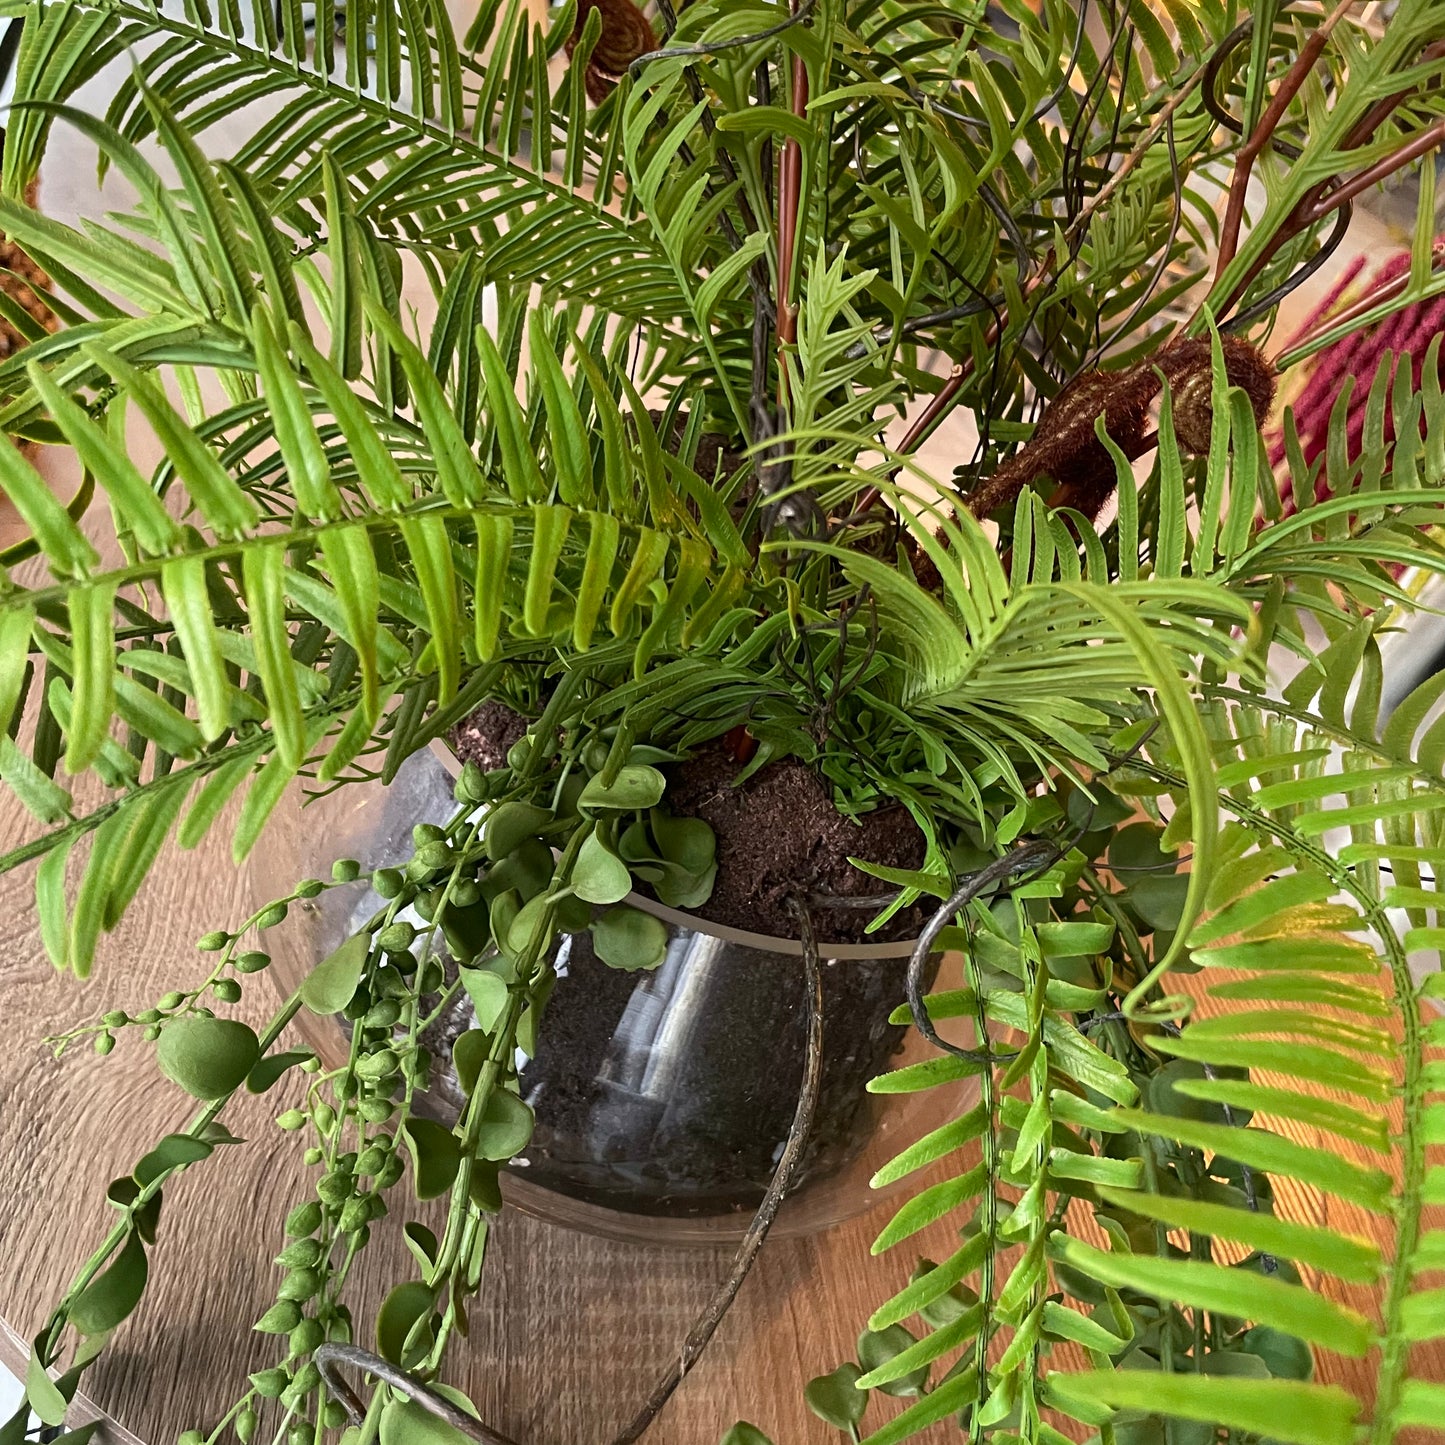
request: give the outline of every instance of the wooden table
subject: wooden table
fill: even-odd
[[[86,983],[55,974],[40,948],[28,873],[0,878],[0,983],[9,1035],[0,1063],[0,1259],[4,1260],[0,1315],[28,1338],[107,1226],[104,1184],[128,1172],[153,1140],[187,1119],[187,1101],[153,1072],[147,1048],[128,1038],[106,1060],[81,1047],[57,1063],[40,1040],[118,1005],[136,1012],[204,967],[191,942],[204,930],[241,918],[259,899],[253,882],[229,863],[224,828],[193,854],[168,853]],[[726,1266],[727,1251],[633,1247],[564,1232],[509,1211],[497,1226],[470,1338],[454,1352],[453,1379],[469,1391],[491,1423],[526,1445],[593,1445],[630,1417]],[[228,1122],[249,1140],[243,1152],[204,1164],[169,1187],[147,1296],[86,1380],[90,1397],[143,1440],[162,1445],[188,1426],[205,1426],[233,1399],[247,1371],[272,1363],[269,1343],[248,1329],[272,1298],[281,1219],[312,1171],[301,1168],[301,1137],[279,1133],[269,1118],[284,1102],[246,1098]],[[782,1445],[838,1440],[802,1403],[803,1383],[849,1357],[870,1309],[899,1286],[914,1254],[871,1259],[866,1249],[880,1222],[877,1211],[816,1238],[770,1241],[710,1351],[659,1419],[654,1437],[671,1445],[712,1445],[736,1418],[750,1419]],[[411,1273],[395,1229],[380,1228],[366,1255],[353,1302],[362,1329],[390,1284]],[[1308,1191],[1290,1191],[1286,1212],[1369,1233],[1372,1218]],[[262,847],[304,857],[307,823],[285,803]],[[0,844],[8,846],[30,828],[9,795],[0,798]],[[1368,1391],[1371,1365],[1365,1360],[1331,1367],[1350,1388]],[[1436,1343],[1419,1366],[1445,1381],[1445,1343]],[[274,1000],[266,987],[255,987],[248,1011],[259,1018]],[[919,1252],[947,1250],[953,1236],[943,1224]],[[869,1411],[876,1425],[892,1402]]]

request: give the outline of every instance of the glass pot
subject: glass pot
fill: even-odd
[[[627,901],[659,918],[670,932],[666,960],[651,972],[621,972],[598,961],[587,932],[562,937],[553,959],[557,980],[542,1021],[535,1058],[518,1057],[521,1092],[537,1119],[532,1141],[503,1174],[506,1202],[562,1226],[638,1242],[714,1244],[741,1237],[772,1176],[792,1121],[806,1058],[806,1009],[801,943],[721,927],[636,895]],[[888,1022],[903,997],[909,942],[876,944],[822,944],[824,1063],[818,1111],[793,1189],[777,1220],[780,1233],[811,1233],[864,1211],[881,1198],[868,1182],[881,1165],[917,1138],[968,1107],[975,1081],[913,1094],[868,1094],[868,1080],[933,1052],[912,1030]],[[300,857],[267,854],[252,867],[268,898],[289,891],[298,875],[324,876],[336,858],[355,857],[368,871],[409,857],[413,824],[444,821],[454,813],[452,756],[425,752],[409,759],[389,786],[356,784],[309,804],[302,818]],[[288,991],[382,905],[363,880],[292,907],[288,923],[267,935],[276,982]],[[476,1023],[470,1001],[462,991],[424,1039],[434,1059],[429,1090],[416,1107],[446,1125],[454,1123],[465,1098],[450,1063],[451,1042]],[[297,1024],[329,1068],[345,1063],[350,1026],[303,1012]]]

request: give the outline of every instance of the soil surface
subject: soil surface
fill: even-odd
[[[878,809],[852,821],[834,807],[827,784],[796,758],[769,764],[740,786],[734,782],[741,765],[726,745],[718,741],[671,769],[665,802],[674,815],[703,818],[717,837],[717,876],[711,898],[694,912],[709,921],[776,937],[797,937],[798,927],[790,900],[806,895],[813,910],[815,933],[822,942],[878,941],[915,937],[925,918],[919,905],[896,916],[884,931],[870,936],[865,929],[878,908],[828,906],[824,899],[873,897],[890,892],[889,886],[852,866],[850,856],[903,869],[919,869],[925,857],[925,839],[910,815],[901,807]],[[501,766],[510,747],[524,732],[528,721],[501,703],[489,702],[468,717],[448,737],[462,761],[474,760],[487,771]]]
[[[508,751],[526,732],[529,720],[500,702],[489,701],[468,716],[449,733],[447,740],[462,763],[474,761],[486,772],[503,767]]]
[[[890,892],[889,885],[860,871],[849,862],[851,856],[898,868],[918,869],[925,858],[925,839],[912,818],[902,807],[875,810],[854,821],[837,812],[826,784],[804,763],[792,758],[766,766],[741,786],[733,784],[740,765],[724,745],[714,744],[673,769],[665,800],[672,813],[708,821],[717,837],[718,874],[711,898],[695,912],[710,921],[780,937],[796,937],[798,928],[790,901],[801,894],[809,897],[818,939],[837,943],[913,936],[922,925],[921,910],[913,909],[893,920],[885,933],[869,936],[864,930],[878,909],[866,907],[827,907],[824,898],[866,898]]]

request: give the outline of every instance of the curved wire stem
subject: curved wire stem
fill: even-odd
[[[366,1414],[366,1407],[356,1392],[339,1372],[340,1367],[356,1368],[375,1377],[480,1445],[516,1445],[509,1437],[491,1428],[462,1410],[450,1400],[379,1355],[353,1345],[328,1342],[317,1347],[312,1356],[326,1389],[345,1409],[353,1424],[360,1425]]]
[[[1023,844],[966,878],[932,916],[920,935],[909,960],[906,981],[907,1000],[915,1027],[935,1047],[958,1058],[986,1066],[1013,1058],[1015,1054],[999,1054],[986,1045],[981,1049],[966,1049],[944,1040],[936,1031],[923,992],[926,966],[938,936],[958,912],[1002,882],[1020,875],[1034,876],[1045,871],[1068,851],[1068,847],[1040,839]]]
[[[794,903],[804,955],[807,1047],[803,1077],[791,1126],[774,1174],[738,1249],[730,1269],[692,1325],[676,1357],[631,1421],[613,1439],[610,1445],[635,1445],[703,1354],[751,1270],[791,1186],[812,1130],[821,1088],[823,1057],[823,1005],[821,965],[811,913],[805,904]],[[317,1347],[312,1356],[328,1393],[342,1404],[353,1424],[360,1424],[366,1413],[365,1403],[339,1371],[345,1367],[359,1369],[392,1387],[479,1445],[518,1445],[509,1437],[478,1420],[415,1377],[376,1354],[351,1345],[327,1343]]]
[[[705,58],[715,54],[756,44],[780,34],[807,20],[816,6],[818,0],[803,0],[796,11],[786,19],[761,31],[710,43],[662,48],[642,54],[630,63],[629,69],[634,75],[642,67],[655,61],[673,59],[692,59]]]

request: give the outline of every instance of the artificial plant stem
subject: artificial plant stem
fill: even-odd
[[[1220,280],[1237,252],[1249,182],[1255,161],[1267,146],[1286,112],[1322,53],[1334,29],[1354,5],[1355,0],[1339,0],[1334,9],[1304,43],[1296,60],[1266,107],[1257,124],[1237,154],[1217,251],[1215,279]]]

